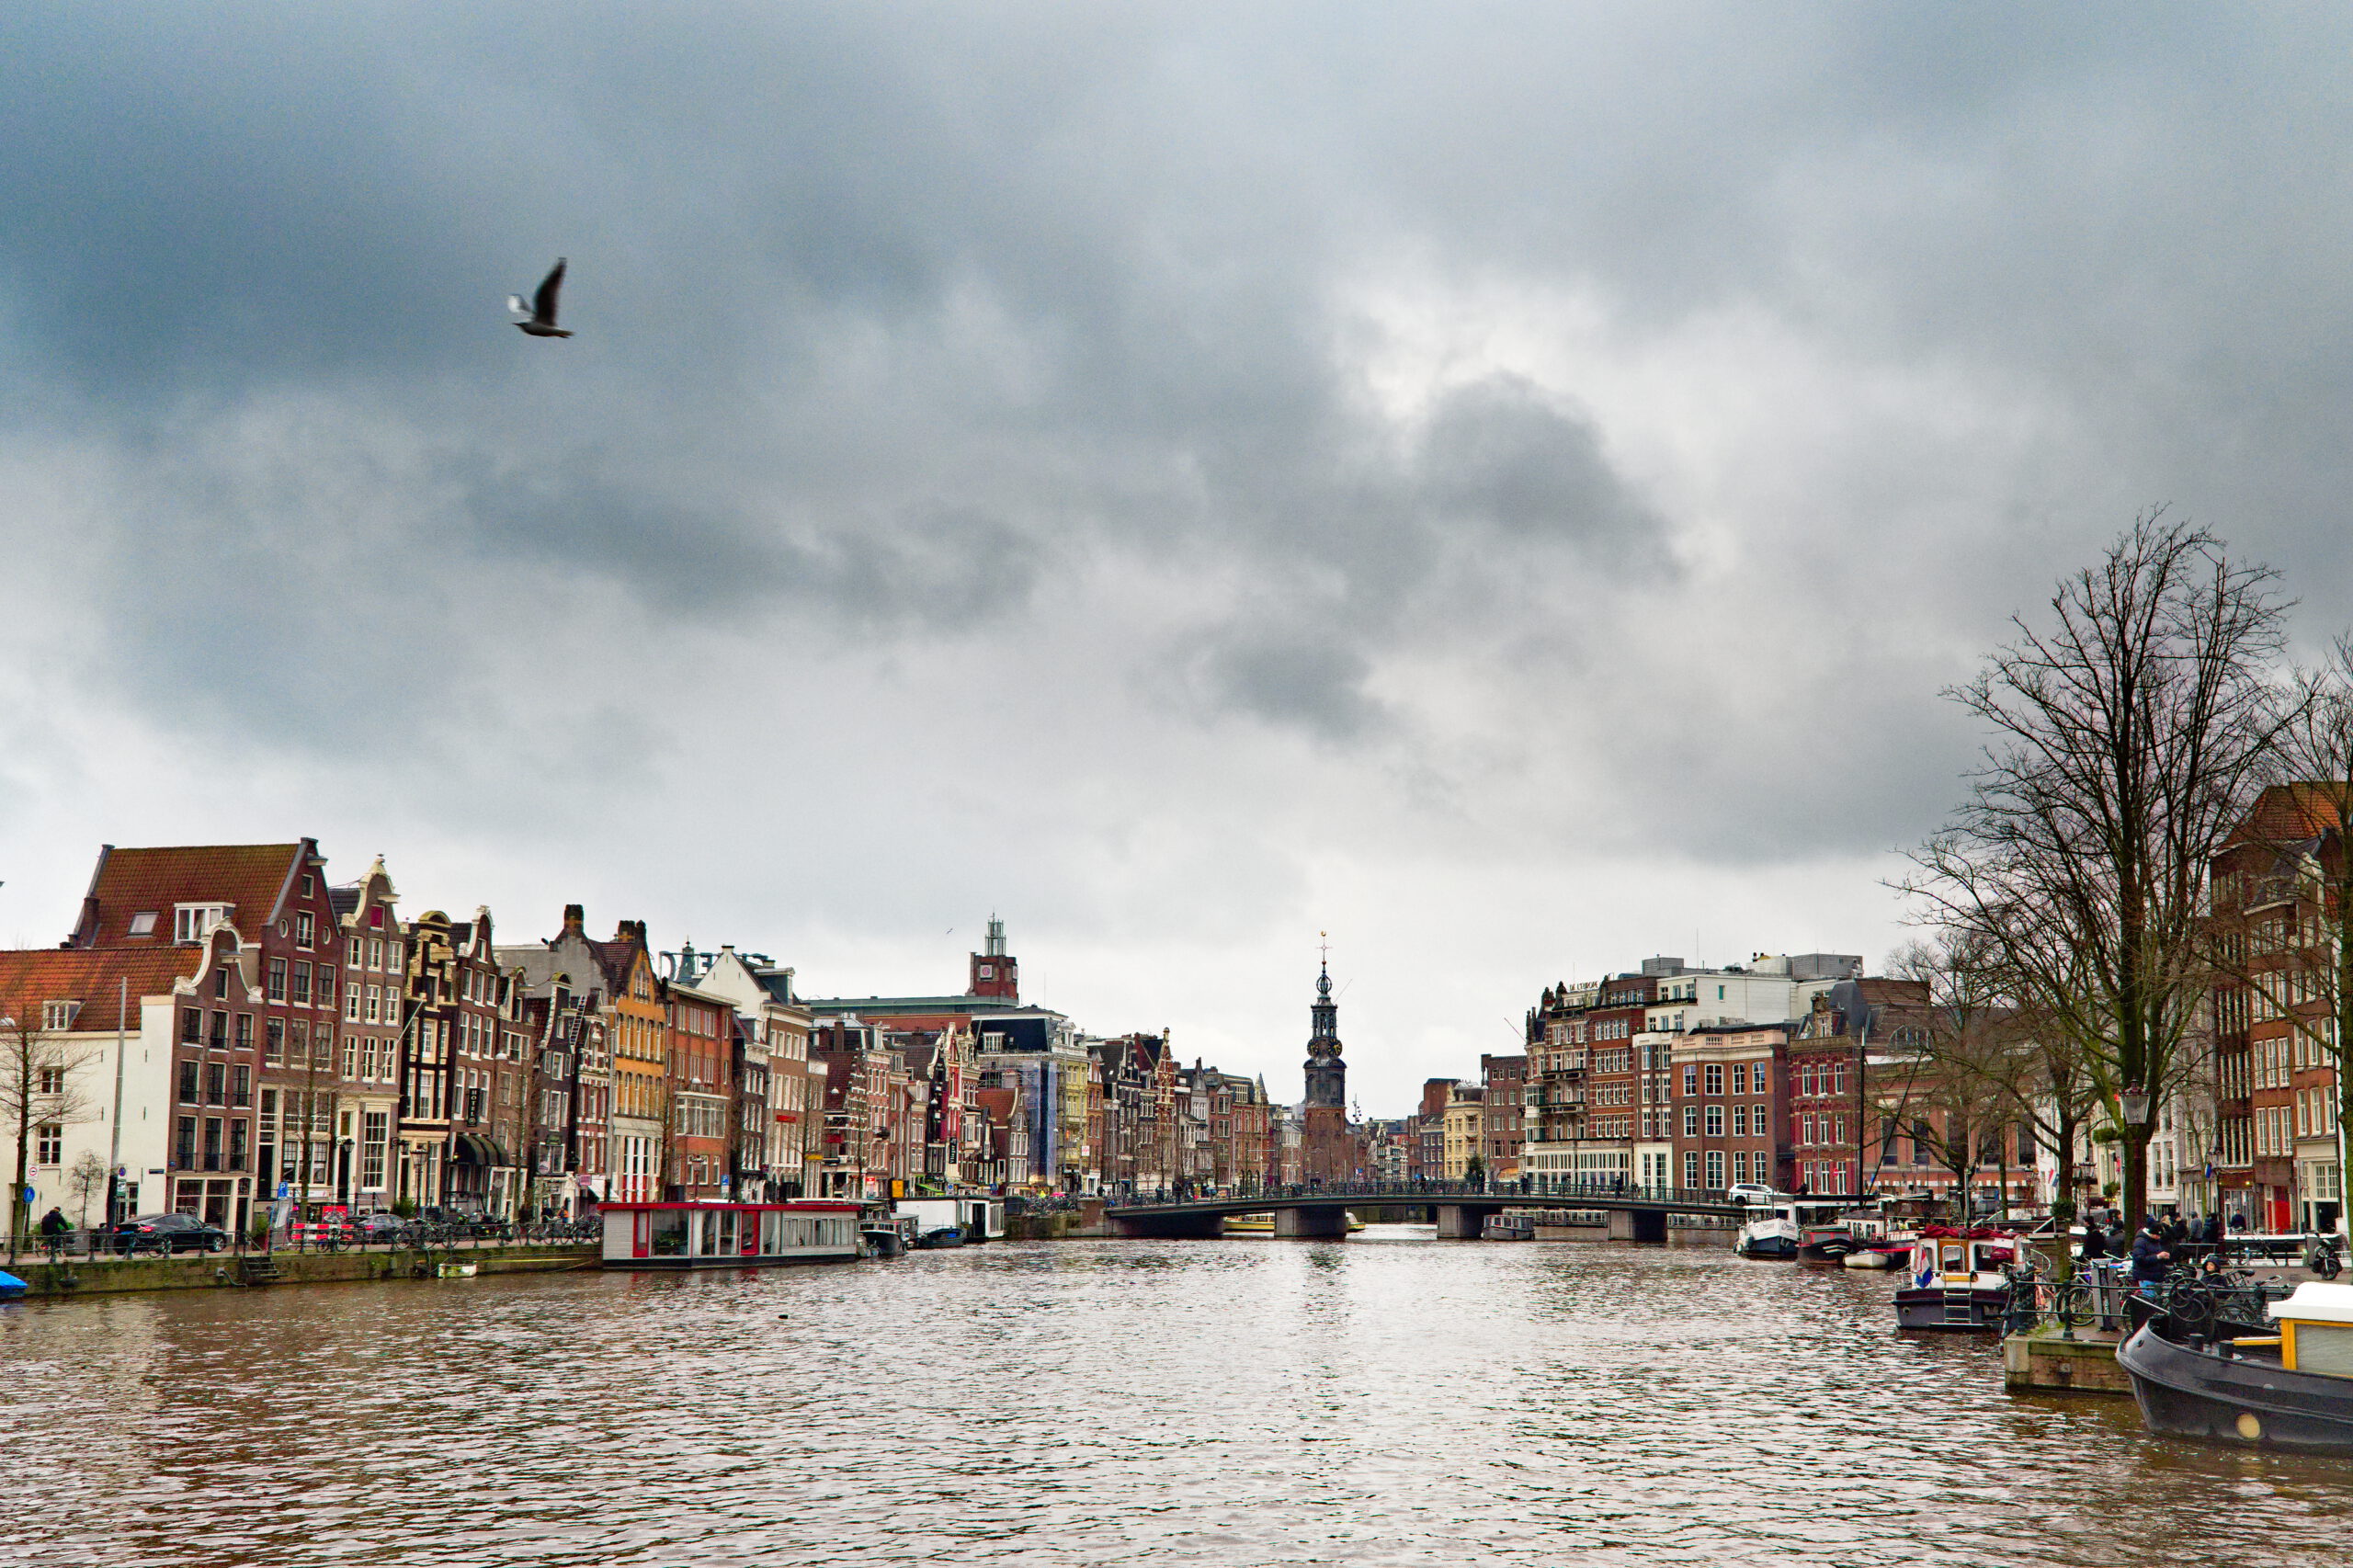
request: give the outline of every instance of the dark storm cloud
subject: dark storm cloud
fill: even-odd
[[[1435,413],[1422,448],[1422,483],[1432,514],[1456,520],[1483,522],[1507,537],[1563,539],[1579,544],[1600,562],[1615,564],[1634,557],[1661,567],[1664,525],[1609,467],[1590,421],[1559,407],[1524,381],[1496,377],[1450,394]]]
[[[1361,284],[1580,291],[1630,340],[1750,311],[1843,363],[1935,364],[2063,413],[2069,433],[2021,437],[1999,525],[2075,552],[2153,495],[2173,495],[2293,570],[2342,568],[2346,436],[2348,200],[2335,166],[2348,132],[2341,17],[2296,10],[1405,7],[901,9],[836,6],[772,9],[16,7],[0,24],[0,338],[17,435],[108,447],[125,479],[116,526],[77,569],[115,687],[160,710],[332,744],[454,712],[466,672],[533,656],[520,642],[600,592],[626,599],[643,635],[775,621],[852,643],[1008,640],[1034,622],[1110,616],[1073,585],[1107,558],[1165,576],[1164,623],[1120,647],[1175,665],[1195,722],[1238,714],[1338,749],[1423,744],[1410,676],[1438,659],[1531,647],[1513,733],[1617,721],[1631,828],[1710,817],[1723,854],[1900,839],[1953,735],[1913,713],[1950,661],[1890,653],[1932,625],[1967,644],[2056,572],[1967,535],[1969,454],[1826,483],[1799,521],[1690,517],[1627,472],[1605,429],[1682,414],[1600,407],[1514,372],[1477,368],[1403,415],[1369,401],[1348,300]],[[1658,639],[1714,636],[1733,665],[1771,653],[1787,678],[1735,699],[1644,664]],[[565,345],[522,341],[498,309],[561,252],[574,257]],[[1755,388],[1800,428],[1860,416]],[[1795,743],[1863,718],[1878,740]],[[1722,582],[1754,579],[1762,603],[1710,600]]]

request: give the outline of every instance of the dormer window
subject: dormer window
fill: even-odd
[[[43,1014],[43,1029],[50,1031],[64,1031],[72,1028],[81,1005],[79,1001],[51,1001],[44,1004]]]
[[[175,942],[180,944],[199,943],[216,927],[227,921],[230,905],[217,903],[200,904],[184,903],[175,906]]]

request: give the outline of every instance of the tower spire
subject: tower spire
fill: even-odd
[[[1305,1094],[1302,1108],[1303,1173],[1312,1180],[1347,1179],[1355,1170],[1347,1119],[1346,1066],[1336,1028],[1336,1010],[1328,967],[1328,934],[1319,932],[1319,973],[1311,1011],[1312,1031],[1304,1074]]]

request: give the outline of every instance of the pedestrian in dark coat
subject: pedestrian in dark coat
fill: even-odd
[[[2169,1268],[2173,1255],[2167,1247],[2161,1228],[2153,1222],[2145,1226],[2131,1248],[2132,1275],[2136,1284],[2145,1291],[2163,1280]]]

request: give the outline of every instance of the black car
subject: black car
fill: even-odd
[[[118,1223],[112,1233],[114,1250],[126,1254],[149,1251],[169,1254],[189,1251],[219,1252],[227,1249],[231,1239],[225,1231],[208,1224],[192,1215],[177,1212],[164,1212],[133,1218]]]

